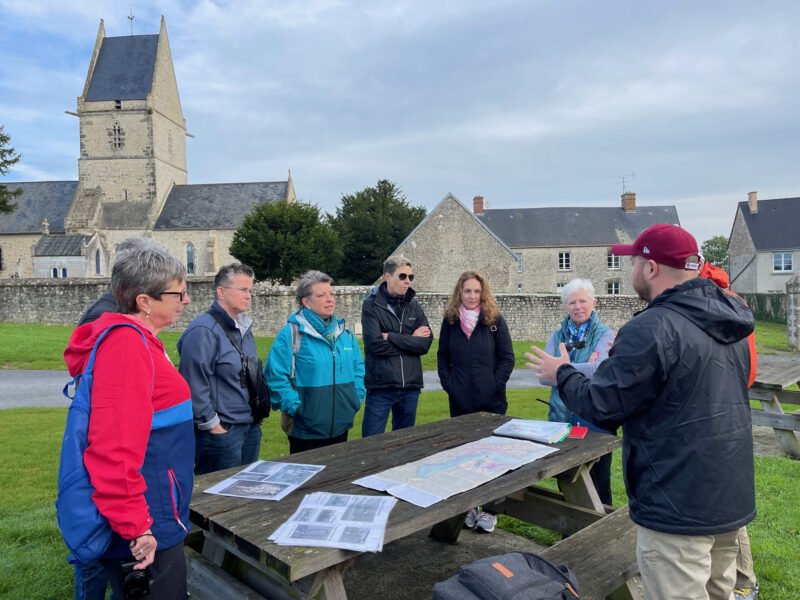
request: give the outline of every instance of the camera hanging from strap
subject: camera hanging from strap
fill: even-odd
[[[248,389],[250,407],[255,422],[259,423],[265,418],[269,416],[270,410],[270,405],[266,383],[263,376],[261,359],[255,356],[245,356],[241,342],[231,330],[223,316],[212,309],[207,312],[218,322],[240,356],[241,362],[240,381],[242,388]]]

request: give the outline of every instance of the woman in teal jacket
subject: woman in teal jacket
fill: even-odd
[[[298,280],[296,296],[300,309],[288,317],[288,323],[277,335],[267,358],[264,374],[269,389],[272,407],[283,411],[282,424],[288,436],[291,454],[346,441],[356,413],[360,408],[366,393],[364,382],[364,362],[355,336],[335,314],[335,298],[330,277],[319,271],[309,271]]]

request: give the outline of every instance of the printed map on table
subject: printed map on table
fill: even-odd
[[[479,486],[505,473],[556,451],[555,448],[528,441],[492,436],[450,449],[411,463],[403,465],[353,481],[357,485],[380,491],[385,491],[396,497],[422,507],[426,507],[454,495]]]

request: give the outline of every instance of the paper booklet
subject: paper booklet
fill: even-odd
[[[205,490],[206,493],[264,500],[280,500],[302,485],[325,467],[321,465],[310,465],[294,463],[281,463],[270,461],[258,460],[243,470]]]
[[[522,439],[551,444],[561,441],[567,437],[571,430],[571,425],[568,423],[518,419],[513,419],[495,429],[493,433],[497,435]]]

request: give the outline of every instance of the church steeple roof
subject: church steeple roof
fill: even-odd
[[[151,90],[158,46],[159,35],[147,35],[104,37],[102,43],[85,99],[87,101],[124,100],[145,99]]]

